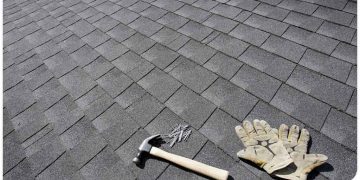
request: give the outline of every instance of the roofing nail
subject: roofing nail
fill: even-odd
[[[174,138],[173,139],[169,146],[172,147],[173,147],[177,139],[177,136]]]
[[[183,135],[184,130],[181,130],[180,133],[178,140],[178,142],[180,142]]]

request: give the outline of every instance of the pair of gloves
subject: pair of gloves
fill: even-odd
[[[269,127],[271,126],[265,121],[255,119],[252,124],[250,121],[243,121],[243,126],[240,125],[235,127],[236,133],[246,148],[239,151],[236,156],[253,162],[270,174],[284,179],[297,180],[306,180],[309,173],[315,168],[323,164],[327,160],[327,156],[320,154],[307,154],[307,148],[310,137],[309,132],[305,129],[300,130],[298,126],[294,125],[289,128],[287,125],[283,124],[278,129]]]

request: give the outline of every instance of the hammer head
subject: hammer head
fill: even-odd
[[[154,135],[147,138],[142,142],[138,149],[139,151],[137,155],[133,160],[133,162],[137,165],[141,164],[141,162],[145,154],[150,152],[150,151],[152,147],[152,145],[150,143],[151,141],[159,138],[160,137],[159,133],[158,135]]]

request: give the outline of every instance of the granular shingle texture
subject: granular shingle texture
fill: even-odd
[[[356,174],[357,84],[357,25],[356,1],[352,0],[55,0],[3,0],[3,9],[3,57],[4,85],[3,119],[4,179],[180,179],[207,179],[165,161],[149,158],[143,168],[137,167],[132,161],[142,140],[153,134],[166,133],[178,123],[189,124],[192,133],[187,142],[177,143],[172,149],[165,145],[159,147],[170,152],[228,170],[233,179],[274,179],[265,172],[238,158],[235,154],[243,147],[234,131],[234,127],[245,120],[263,119],[276,128],[283,123],[290,125],[295,124],[309,129],[312,140],[309,153],[323,153],[329,157],[328,162],[310,174],[310,179],[351,179]]]

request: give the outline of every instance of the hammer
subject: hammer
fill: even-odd
[[[188,169],[209,177],[220,180],[226,180],[228,177],[229,173],[228,171],[213,167],[194,160],[190,159],[177,155],[164,151],[156,147],[153,147],[150,143],[150,141],[156,139],[160,137],[160,135],[154,135],[145,139],[141,144],[138,150],[139,150],[138,154],[137,155],[133,160],[133,162],[137,165],[141,164],[142,159],[143,159],[145,154],[150,154],[154,156],[162,158]]]

